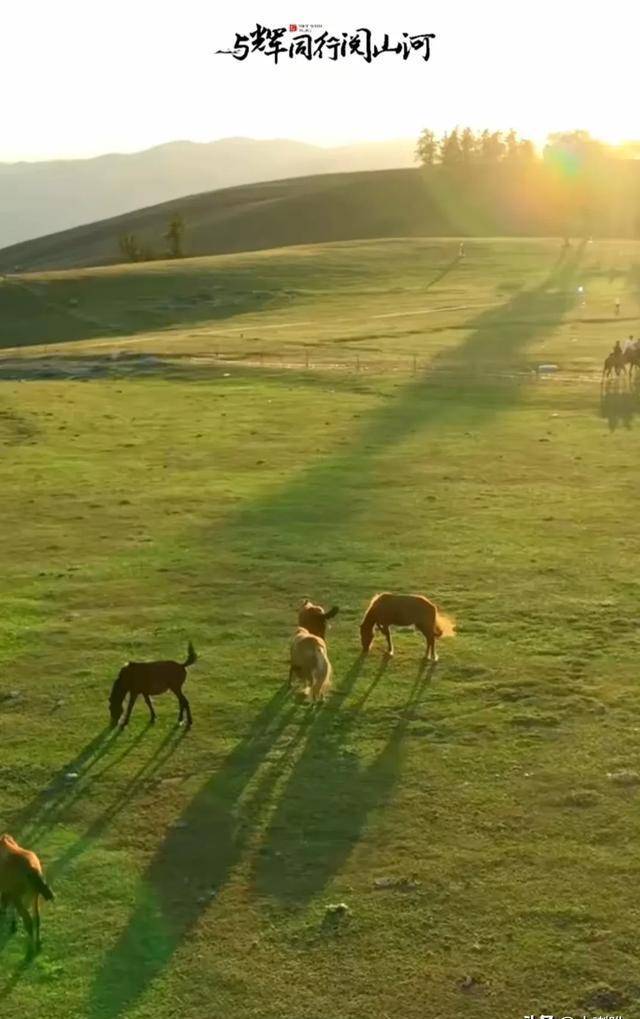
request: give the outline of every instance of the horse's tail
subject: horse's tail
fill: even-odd
[[[312,677],[313,689],[316,698],[323,698],[331,687],[332,668],[331,664],[326,653],[319,645],[315,647],[314,663],[311,672]]]
[[[188,652],[186,660],[182,663],[184,668],[188,668],[196,662],[198,657],[191,641],[189,641],[188,646]]]
[[[53,892],[40,873],[34,867],[29,867],[27,874],[30,883],[33,889],[47,901],[52,901],[55,897]]]
[[[456,624],[453,618],[436,610],[435,631],[435,636],[439,638],[455,637],[456,633]]]

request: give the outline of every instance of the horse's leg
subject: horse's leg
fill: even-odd
[[[155,723],[156,719],[156,714],[154,709],[153,704],[148,694],[144,693],[143,695],[145,702],[149,708],[150,714],[150,720],[151,724]]]
[[[427,627],[420,626],[416,628],[424,635],[426,641],[425,658],[428,661],[430,657],[434,662],[438,660],[438,656],[435,649],[435,634],[434,630]]]
[[[184,714],[184,710],[183,697],[179,689],[173,689],[172,691],[176,697],[178,701],[179,707],[179,713],[177,723],[179,726],[182,722]]]
[[[129,722],[134,705],[138,697],[138,692],[131,691],[129,695],[129,699],[126,713],[125,718],[122,724],[123,728],[127,726]]]
[[[438,661],[438,654],[436,650],[436,639],[435,634],[432,634],[430,638],[431,657],[434,663]]]
[[[21,900],[16,900],[15,904],[16,908],[22,919],[28,937],[29,943],[28,954],[32,956],[34,948],[34,925],[30,913]]]
[[[186,713],[187,724],[185,728],[191,728],[192,724],[192,717],[189,702],[188,700],[180,688],[173,690],[177,698],[180,706],[178,721],[178,724],[181,724]]]
[[[39,952],[41,948],[40,924],[39,897],[37,894],[34,901],[35,938],[35,948],[36,952]]]
[[[12,935],[16,933],[17,929],[17,920],[15,906],[12,899],[8,894],[5,893],[0,896],[0,915],[3,915],[9,911],[9,933]]]
[[[390,629],[388,625],[386,626],[381,626],[380,628],[386,639],[387,643],[387,652],[389,656],[394,656],[394,649]]]
[[[189,701],[181,690],[182,706],[186,712],[187,722],[186,728],[190,729],[193,723]]]

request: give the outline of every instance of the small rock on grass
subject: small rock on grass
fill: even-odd
[[[374,887],[379,890],[390,889],[402,890],[403,891],[416,889],[420,883],[414,876],[410,877],[393,877],[382,877],[374,879]]]
[[[482,981],[471,975],[467,975],[458,982],[458,986],[461,990],[469,992],[475,991],[482,988]]]
[[[640,783],[640,773],[632,770],[619,770],[621,771],[607,773],[607,777],[613,782],[617,784],[626,786],[635,785]]]
[[[1,695],[0,696],[0,700],[5,701],[14,701],[20,699],[21,695],[21,691],[13,690]]]
[[[349,906],[343,902],[344,903],[332,904],[327,905],[325,909],[325,916],[329,919],[339,919],[348,916],[351,912]]]

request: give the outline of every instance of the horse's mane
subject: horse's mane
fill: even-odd
[[[368,617],[371,612],[374,605],[379,598],[380,598],[382,594],[388,592],[379,592],[374,595],[371,599],[368,605],[362,620],[362,625],[367,621]]]

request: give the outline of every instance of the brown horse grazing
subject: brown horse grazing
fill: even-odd
[[[180,707],[178,725],[182,722],[186,712],[187,728],[192,726],[192,717],[189,703],[182,691],[182,687],[187,677],[187,669],[198,659],[193,646],[189,641],[187,658],[183,664],[174,661],[130,662],[123,667],[113,685],[109,699],[112,729],[116,727],[122,715],[125,695],[129,694],[128,706],[122,727],[128,724],[133,708],[138,696],[142,695],[150,711],[151,723],[155,722],[156,716],[151,699],[151,695],[159,695],[171,690],[177,698]]]
[[[29,955],[41,949],[39,901],[40,896],[47,900],[53,900],[54,894],[44,879],[41,864],[36,854],[19,846],[10,835],[5,834],[0,837],[0,911],[4,912],[7,907],[12,907],[22,918],[29,941]],[[12,933],[18,928],[14,915],[12,922]]]
[[[298,625],[324,640],[327,628],[327,622],[336,616],[339,611],[339,606],[334,606],[327,612],[319,605],[312,603],[309,599],[305,599],[300,608],[298,615]]]
[[[414,627],[426,637],[426,658],[432,657],[434,661],[438,660],[435,645],[436,638],[455,636],[455,624],[453,620],[438,611],[435,605],[425,597],[420,595],[399,595],[388,593],[374,595],[367,609],[360,627],[360,631],[363,653],[368,653],[376,628],[385,635],[390,657],[394,652],[389,626]]]
[[[292,686],[296,678],[304,682],[304,690],[311,703],[316,703],[324,700],[331,685],[332,668],[327,653],[326,642],[320,637],[311,633],[303,627],[299,627],[291,643],[291,658],[289,676],[289,681]]]

